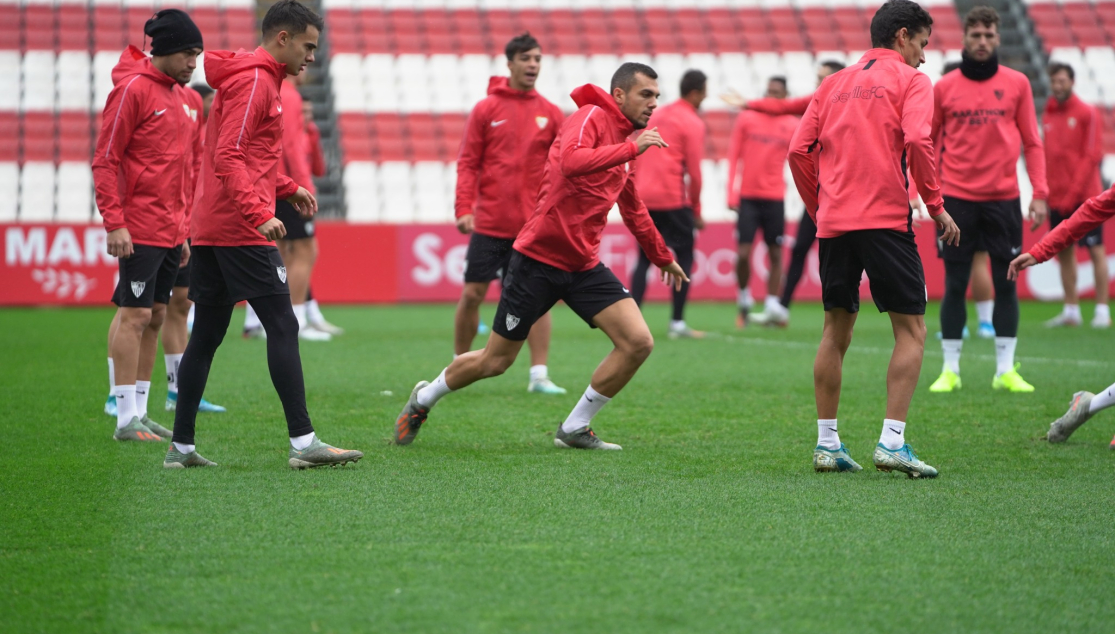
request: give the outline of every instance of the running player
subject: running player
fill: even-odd
[[[1104,157],[1102,116],[1095,108],[1085,103],[1073,93],[1075,71],[1068,64],[1052,63],[1048,69],[1053,99],[1047,101],[1043,119],[1046,162],[1049,182],[1050,228],[1054,229],[1087,199],[1103,191],[1100,175],[1100,166]],[[1102,227],[1097,227],[1082,238],[1076,245],[1088,251],[1094,267],[1096,301],[1094,317],[1090,325],[1095,328],[1109,328],[1111,323],[1108,301],[1109,280]],[[1046,322],[1047,327],[1080,326],[1082,322],[1077,285],[1076,255],[1071,245],[1058,254],[1064,295],[1064,306],[1061,314]]]
[[[195,452],[195,418],[214,355],[224,337],[236,303],[246,300],[254,306],[267,331],[267,357],[272,382],[283,404],[290,439],[289,466],[297,469],[359,461],[363,453],[329,446],[316,437],[306,407],[305,391],[298,345],[298,323],[291,304],[286,270],[273,241],[286,235],[284,224],[273,215],[275,197],[287,199],[302,215],[311,216],[317,207],[314,195],[277,171],[282,151],[283,121],[280,88],[284,76],[300,74],[313,59],[323,21],[317,14],[294,0],[281,0],[270,7],[262,22],[263,45],[251,52],[210,52],[205,59],[207,80],[218,91],[208,123],[202,166],[203,193],[191,225],[193,268],[189,297],[196,303],[194,329],[179,370],[179,396],[173,438],[163,463],[166,468],[216,466]]]
[[[541,45],[528,32],[509,40],[505,48],[510,77],[492,77],[489,82],[488,95],[472,109],[458,158],[455,209],[457,229],[464,234],[470,234],[462,292],[454,320],[454,356],[469,352],[480,323],[479,309],[491,282],[505,277],[513,253],[512,245],[537,205],[544,163],[564,118],[561,110],[533,89],[542,65]],[[565,394],[566,390],[554,384],[549,378],[547,365],[552,323],[548,311],[530,329],[528,341],[531,352],[528,392],[547,394]]]
[[[946,274],[945,291],[941,306],[941,324],[944,366],[940,377],[930,386],[930,392],[947,393],[961,388],[960,363],[963,330],[967,321],[966,296],[974,253],[981,244],[990,256],[995,297],[992,320],[995,332],[997,370],[992,382],[993,389],[1014,392],[1031,392],[1035,389],[1019,375],[1015,361],[1019,315],[1016,284],[1007,277],[1008,262],[1022,251],[1022,216],[1016,166],[1021,148],[1025,149],[1026,166],[1034,194],[1028,213],[1035,229],[1046,219],[1048,190],[1046,183],[1044,149],[1038,129],[1030,83],[1023,73],[999,65],[997,50],[999,43],[999,14],[989,6],[975,6],[965,17],[964,49],[959,71],[944,75],[934,88],[933,136],[941,159],[941,175],[945,206],[955,218],[963,236],[960,245],[940,244]]]
[[[704,223],[701,217],[702,162],[705,149],[706,125],[697,113],[707,94],[707,76],[699,70],[689,70],[682,77],[680,88],[681,99],[656,110],[647,126],[657,129],[664,138],[670,139],[669,147],[643,155],[639,160],[635,183],[655,225],[686,275],[690,275],[694,259],[695,230],[703,229]],[[668,338],[702,338],[705,333],[691,329],[684,320],[684,312],[689,286],[686,282],[680,289],[672,289],[672,317],[668,331]],[[647,275],[651,262],[641,249],[630,286],[632,298],[641,306],[647,283]]]
[[[859,307],[859,289],[864,271],[870,281],[873,300],[880,312],[889,312],[896,344],[888,368],[886,415],[872,461],[879,470],[904,472],[910,477],[936,477],[937,470],[917,458],[904,436],[909,407],[920,373],[924,351],[926,298],[924,272],[913,232],[907,185],[907,166],[932,218],[942,230],[945,242],[957,243],[961,234],[942,205],[930,132],[933,110],[931,83],[925,74],[918,72],[933,20],[923,8],[907,0],[890,0],[877,11],[871,23],[872,48],[855,64],[829,78],[819,88],[790,144],[789,161],[795,184],[809,214],[817,221],[825,323],[814,371],[818,419],[818,442],[812,457],[815,471],[861,471],[839,439],[837,421],[844,355],[849,347]]]
[[[412,443],[432,407],[445,395],[481,380],[502,374],[514,361],[535,322],[560,299],[593,328],[601,328],[615,346],[594,373],[589,387],[555,434],[556,447],[616,450],[621,446],[600,440],[591,429],[592,418],[628,383],[653,349],[653,339],[636,303],[618,279],[599,259],[598,251],[610,208],[617,203],[625,224],[654,263],[676,289],[688,279],[663,242],[637,192],[632,175],[634,160],[651,147],[667,147],[657,130],[645,131],[633,141],[628,139],[635,130],[644,129],[657,105],[658,91],[656,71],[642,64],[624,63],[612,77],[610,94],[593,85],[582,86],[570,94],[580,109],[565,122],[549,152],[538,207],[517,238],[491,333],[486,348],[458,356],[433,382],[419,381],[396,421],[395,442],[403,446]]]
[[[148,401],[159,336],[181,259],[186,235],[185,216],[193,194],[197,119],[191,116],[191,93],[183,87],[190,79],[203,46],[201,33],[186,13],[173,8],[160,11],[145,23],[144,34],[152,38],[151,59],[133,46],[126,48],[113,72],[114,87],[107,100],[92,167],[98,208],[103,216],[109,254],[119,259],[119,281],[112,299],[119,308],[109,329],[110,373],[117,420],[115,440],[156,441],[171,437],[169,431],[148,417]]]

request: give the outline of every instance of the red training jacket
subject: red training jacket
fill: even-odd
[[[910,211],[906,179],[907,164],[930,215],[936,217],[944,211],[937,179],[931,132],[933,108],[931,83],[927,76],[906,64],[901,55],[891,49],[871,49],[855,64],[824,79],[792,139],[788,158],[796,186],[805,203],[805,209],[818,225],[818,237],[829,238],[851,231],[873,229],[908,231]]]
[[[1115,216],[1115,186],[1088,200],[1072,213],[1070,217],[1058,225],[1055,229],[1048,233],[1034,246],[1028,252],[1036,258],[1038,262],[1045,262],[1081,239],[1089,232]]]
[[[111,74],[115,86],[108,96],[92,165],[97,205],[107,232],[127,227],[133,243],[168,248],[182,244],[186,237],[184,220],[193,197],[200,106],[191,107],[193,91],[182,87],[174,79],[155,68],[145,54],[133,46],[128,46]]]
[[[202,166],[203,192],[191,225],[192,244],[203,246],[242,246],[271,244],[255,229],[274,216],[275,197],[286,199],[297,191],[299,184],[279,173],[278,168],[282,155],[283,115],[280,87],[285,74],[285,67],[260,46],[253,52],[206,51],[205,68],[207,81],[217,91],[208,120]]]
[[[974,81],[964,76],[962,72],[951,72],[943,76],[933,88],[934,103],[933,136],[936,151],[941,156],[941,177],[943,194],[971,201],[1009,200],[1020,196],[1017,178],[1017,162],[1020,152],[1024,147],[1026,167],[1034,193],[1034,199],[1046,200],[1048,196],[1045,156],[1036,118],[1030,83],[1024,74],[1001,65],[995,75],[986,81]]]
[[[279,165],[279,172],[305,188],[312,193],[317,193],[313,182],[303,110],[303,99],[296,86],[284,78],[280,90],[280,98],[283,109],[282,159]]]
[[[520,91],[510,88],[508,77],[491,77],[487,95],[471,111],[458,156],[455,213],[457,218],[474,213],[474,231],[495,238],[514,239],[536,208],[544,162],[563,120],[561,110],[534,90]]]
[[[628,139],[635,128],[605,91],[593,85],[584,85],[570,94],[579,109],[563,124],[558,138],[551,147],[544,171],[538,208],[525,225],[513,246],[516,250],[534,259],[568,272],[578,272],[591,269],[599,263],[599,247],[610,209],[617,203],[624,222],[652,263],[662,268],[673,262],[673,257],[653,223],[636,189],[631,163],[638,155],[637,145]],[[662,149],[652,147],[648,152]]]
[[[766,98],[746,102],[746,109],[770,115],[792,115],[803,116],[812,100],[813,95],[801,97],[784,99]]]
[[[1073,94],[1062,104],[1054,98],[1048,99],[1043,120],[1045,134],[1044,142],[1049,194],[1048,203],[1051,208],[1065,214],[1070,213],[1082,202],[1102,192],[1103,187],[1100,175],[1100,166],[1104,157],[1102,116],[1096,110]]]
[[[771,200],[783,200],[785,196],[784,165],[790,141],[799,123],[799,118],[788,115],[774,116],[751,110],[745,110],[738,115],[731,134],[727,158],[728,164],[728,206],[735,209],[741,198]]]
[[[327,169],[320,139],[321,137],[319,127],[312,120],[306,122],[306,149],[309,159],[313,176],[322,177],[326,175]]]
[[[683,99],[679,99],[669,105],[656,109],[648,123],[647,130],[656,128],[669,147],[646,153],[639,158],[635,181],[635,185],[648,209],[659,211],[676,210],[685,207],[691,208],[696,218],[701,218],[702,161],[705,147],[706,125],[692,105]]]

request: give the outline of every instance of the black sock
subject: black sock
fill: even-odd
[[[267,352],[269,372],[274,386],[282,403],[288,426],[288,433],[291,438],[314,432],[307,410],[303,374],[298,346],[298,323],[292,308],[289,295],[272,295],[248,300],[260,319],[267,333]]]
[[[780,302],[783,307],[789,308],[795,290],[804,272],[804,268],[808,254],[816,238],[817,228],[808,215],[804,215],[800,222],[798,231],[791,254],[791,260],[788,267]]]
[[[945,292],[942,300],[940,317],[942,334],[943,339],[956,340],[961,339],[966,322],[967,315],[965,301],[971,270],[971,262],[954,262],[945,260]]]
[[[212,360],[226,333],[234,306],[209,306],[196,304],[193,330],[179,366],[178,377],[178,398],[176,406],[173,435],[173,442],[190,445],[194,444],[196,415],[200,401],[204,392]]]
[[[684,311],[687,299],[690,284],[686,282],[682,284],[680,291],[672,287],[672,320],[681,322],[684,318]],[[677,262],[688,278],[691,274],[694,258],[694,246],[691,244],[680,246],[675,249]]]
[[[646,277],[650,264],[649,260],[640,248],[638,251],[638,258],[630,285],[630,290],[632,298],[641,306],[646,290]]]
[[[1007,273],[1010,262],[992,257],[991,262],[995,299],[992,321],[997,337],[1017,337],[1020,318],[1020,310],[1017,292],[1017,282],[1008,280]]]

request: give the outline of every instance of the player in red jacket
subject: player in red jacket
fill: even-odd
[[[1045,152],[1049,185],[1050,227],[1054,229],[1087,199],[1103,191],[1099,170],[1104,156],[1102,115],[1095,108],[1085,103],[1073,93],[1074,71],[1068,64],[1052,63],[1048,68],[1053,98],[1047,101],[1043,119]],[[1111,320],[1108,304],[1109,281],[1102,227],[1097,227],[1079,241],[1078,246],[1088,251],[1094,267],[1096,303],[1092,326],[1096,328],[1110,328]],[[1082,320],[1077,289],[1077,268],[1075,250],[1070,246],[1058,254],[1064,294],[1064,307],[1061,314],[1046,322],[1046,327],[1081,326]]]
[[[480,380],[501,374],[514,362],[533,324],[561,299],[591,327],[603,330],[616,347],[595,370],[590,386],[557,431],[554,442],[557,447],[618,450],[621,446],[601,441],[590,428],[593,417],[627,384],[653,349],[653,339],[631,294],[599,258],[600,243],[610,209],[617,203],[625,224],[663,275],[677,288],[689,279],[669,252],[637,192],[633,176],[635,159],[652,147],[664,148],[667,144],[655,129],[644,132],[633,141],[628,139],[635,130],[645,128],[659,97],[656,71],[642,64],[623,63],[613,76],[610,94],[595,86],[585,84],[570,95],[579,108],[564,124],[550,149],[537,209],[517,237],[487,347],[458,356],[433,382],[419,381],[396,421],[395,442],[401,445],[411,444],[438,399]]]
[[[308,100],[303,100],[303,117],[305,124],[305,144],[312,175],[316,177],[324,177],[327,173],[327,167],[322,147],[320,130],[314,121],[313,103]],[[307,288],[306,313],[306,320],[313,329],[335,336],[344,334],[344,329],[329,322],[325,318],[317,301],[313,296],[311,284]]]
[[[864,271],[870,281],[873,300],[880,312],[889,312],[896,343],[888,371],[886,415],[872,461],[879,470],[904,472],[910,477],[936,477],[937,470],[918,459],[903,437],[909,408],[920,373],[924,351],[926,294],[924,272],[913,232],[907,185],[907,167],[932,217],[944,233],[942,240],[951,244],[959,242],[960,233],[942,205],[930,132],[933,112],[931,83],[926,75],[915,70],[924,61],[923,48],[927,44],[933,20],[925,10],[909,0],[890,0],[877,11],[871,23],[872,48],[856,63],[822,82],[790,144],[789,161],[796,187],[818,227],[821,281],[826,320],[814,367],[818,422],[818,443],[812,458],[816,471],[860,471],[837,435],[837,422],[843,359],[849,346],[859,306],[859,289]]]
[[[110,371],[117,422],[114,436],[117,440],[160,441],[171,433],[147,417],[147,407],[160,330],[181,260],[190,258],[188,248],[184,249],[187,210],[193,195],[198,122],[191,112],[191,99],[186,88],[203,47],[201,33],[185,12],[167,8],[146,22],[143,33],[152,38],[151,59],[133,46],[126,48],[113,72],[114,87],[107,100],[92,167],[98,207],[104,219],[109,255],[119,258],[119,281],[112,299],[119,309],[109,330]]]
[[[464,234],[470,234],[462,292],[454,319],[454,355],[470,352],[480,322],[479,310],[491,282],[507,273],[515,239],[537,205],[543,165],[563,120],[562,111],[533,89],[541,68],[542,54],[539,42],[527,32],[510,40],[505,48],[510,77],[492,77],[489,82],[488,95],[475,106],[470,114],[458,156],[455,210],[457,229]],[[547,312],[535,324],[528,339],[531,353],[528,392],[547,394],[563,394],[567,391],[550,381],[547,367],[552,318]]]
[[[1023,225],[1016,166],[1020,152],[1023,148],[1034,197],[1029,210],[1034,229],[1045,221],[1047,192],[1044,150],[1038,128],[1029,80],[1022,73],[999,65],[997,54],[999,16],[992,7],[976,6],[966,16],[961,69],[943,76],[934,88],[935,109],[933,127],[935,145],[940,157],[942,190],[946,205],[963,234],[959,246],[940,245],[940,254],[945,263],[946,283],[940,311],[944,365],[941,375],[929,388],[934,393],[948,393],[961,388],[960,359],[967,314],[965,298],[976,250],[982,247],[990,256],[995,296],[992,319],[995,334],[997,369],[992,382],[993,389],[1014,392],[1032,392],[1034,388],[1021,377],[1014,362],[1019,318],[1019,308],[1016,285],[1006,277],[1008,262],[1021,252]]]
[[[668,247],[672,249],[682,270],[689,276],[694,260],[695,230],[703,229],[704,223],[701,217],[701,198],[702,184],[701,163],[704,156],[707,126],[697,113],[707,94],[707,77],[700,70],[689,70],[683,75],[680,86],[680,99],[655,111],[648,125],[670,140],[669,147],[642,156],[639,160],[635,183],[655,225]],[[689,285],[683,284],[681,288],[672,290],[672,317],[668,332],[670,338],[701,338],[705,334],[689,327],[683,318]],[[641,305],[647,283],[647,275],[651,262],[640,249],[631,284],[631,294],[636,303]]]
[[[195,418],[215,352],[224,338],[235,304],[244,300],[252,304],[266,328],[269,372],[285,412],[290,440],[289,464],[293,469],[341,464],[362,459],[362,453],[329,446],[316,437],[306,407],[304,383],[298,347],[298,321],[293,313],[285,268],[273,241],[286,235],[283,223],[274,216],[275,198],[286,198],[302,215],[311,216],[318,206],[311,192],[280,173],[284,119],[280,88],[284,76],[300,74],[313,60],[323,22],[317,14],[294,0],[281,0],[270,7],[262,22],[262,45],[253,52],[210,52],[205,59],[206,80],[218,91],[208,120],[201,174],[204,190],[190,226],[194,264],[189,295],[196,307],[193,332],[179,370],[179,395],[173,438],[163,463],[166,468],[214,466],[195,451]]]

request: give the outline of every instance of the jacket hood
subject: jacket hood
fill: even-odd
[[[205,74],[207,83],[216,90],[233,75],[252,68],[261,68],[267,70],[280,80],[285,76],[285,70],[282,64],[278,62],[261,46],[251,52],[241,49],[235,52],[227,51],[206,51],[204,61]]]
[[[587,84],[573,90],[570,95],[574,102],[579,108],[590,105],[594,105],[611,114],[626,136],[634,131],[634,125],[622,112],[611,96],[606,91],[592,84]]]
[[[509,82],[509,78],[504,76],[492,76],[490,79],[487,94],[490,95],[497,94],[510,97],[524,99],[534,99],[538,94],[536,90],[532,89],[525,91],[516,90],[510,87]]]
[[[112,71],[112,78],[114,85],[120,84],[127,78],[137,74],[147,76],[157,82],[168,85],[176,84],[176,80],[154,67],[149,57],[133,45],[129,45],[123,52],[119,61]]]

